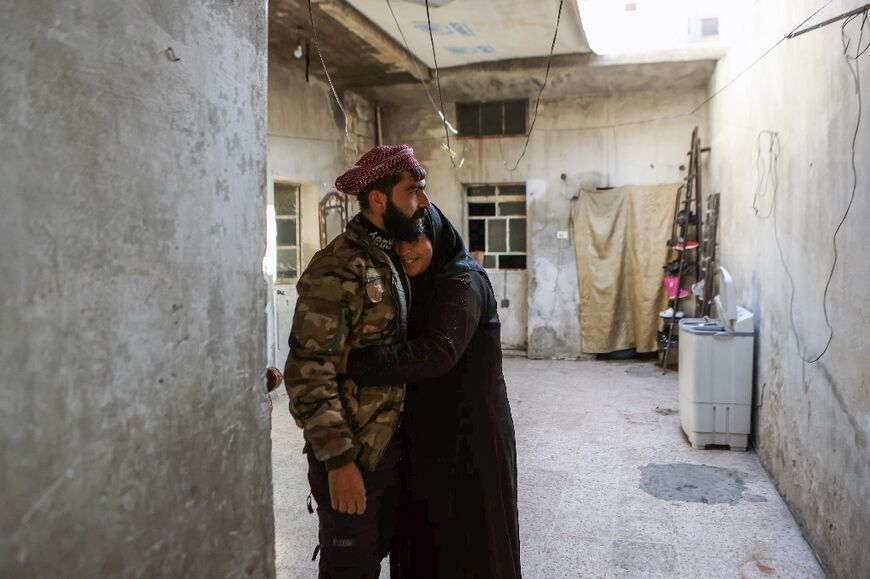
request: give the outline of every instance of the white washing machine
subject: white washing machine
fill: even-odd
[[[719,267],[719,294],[715,299],[717,319],[703,318],[690,318],[681,320],[679,326],[679,377],[681,425],[694,448],[703,448],[709,445],[725,445],[734,450],[747,450],[751,417],[754,338],[753,313],[737,305],[731,276],[725,268]]]

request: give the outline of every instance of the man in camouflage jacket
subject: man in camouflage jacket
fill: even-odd
[[[345,194],[357,195],[362,211],[349,222],[346,231],[315,255],[297,284],[298,296],[284,376],[292,415],[304,434],[309,464],[309,481],[319,510],[320,579],[377,578],[392,535],[399,482],[397,467],[400,453],[395,435],[402,408],[405,385],[386,385],[361,389],[343,374],[347,352],[353,348],[389,344],[405,340],[409,296],[408,282],[392,246],[394,238],[413,239],[418,236],[420,219],[430,203],[425,192],[425,172],[408,146],[376,146],[336,181],[336,187]]]

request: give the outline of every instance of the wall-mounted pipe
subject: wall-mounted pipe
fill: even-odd
[[[379,146],[383,144],[383,137],[382,122],[381,109],[379,104],[375,104],[375,133],[376,145]]]

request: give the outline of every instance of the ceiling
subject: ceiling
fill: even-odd
[[[423,0],[364,0],[312,0],[311,5],[322,55],[333,81],[338,88],[355,88],[409,83],[417,79],[432,81],[434,65]],[[549,54],[559,5],[558,0],[523,2],[516,0],[430,0],[430,13],[439,69],[489,62],[543,57]],[[317,51],[310,17],[308,0],[270,0],[269,5],[269,58],[303,68],[307,57],[310,75],[326,80]],[[555,50],[556,55],[590,53],[574,0],[565,0]],[[410,48],[410,54],[390,12],[391,5]],[[301,42],[304,57],[295,59],[293,52]]]
[[[439,67],[451,67],[483,62],[543,56],[549,55],[559,7],[559,0],[538,0],[533,2],[518,0],[430,0],[431,25]],[[390,4],[413,54],[430,68],[435,68],[424,0],[376,0],[348,0],[350,4],[397,41],[402,42],[401,35],[390,12]],[[576,0],[564,0],[555,50],[555,55],[591,52],[582,28]]]
[[[322,55],[332,78],[338,89],[413,82],[419,68],[427,80],[430,75],[425,63],[413,62],[404,46],[400,45],[342,0],[319,1],[315,0],[312,5]],[[269,0],[269,60],[303,68],[307,58],[310,75],[319,79],[326,80],[317,51],[311,25],[307,0]],[[295,58],[293,53],[300,42],[304,50],[303,58]]]
[[[542,84],[559,0],[523,2],[516,0],[431,0],[430,12],[444,93],[453,99],[525,98],[534,96]],[[434,69],[423,0],[389,0],[411,48],[409,53],[390,14],[387,0],[310,0],[321,50],[332,80],[338,90],[354,89],[384,102],[411,102],[429,99],[416,80],[423,80],[432,93],[435,89]],[[549,95],[615,94],[623,91],[659,87],[685,88],[702,85],[710,78],[715,55],[681,51],[628,57],[602,57],[590,51],[579,19],[576,0],[565,0],[548,88]],[[310,20],[308,0],[269,0],[269,60],[303,68],[307,59],[310,76],[326,81],[316,48]],[[301,41],[304,55],[296,59],[293,51]]]
[[[612,96],[640,92],[667,90],[678,91],[691,90],[706,86],[714,70],[715,60],[711,58],[692,60],[681,59],[679,54],[669,61],[632,62],[615,59],[607,59],[590,54],[556,56],[553,60],[546,91],[547,99]],[[440,78],[445,102],[535,98],[543,81],[546,57],[478,64],[445,70]],[[360,93],[380,103],[429,106],[426,94],[418,83],[385,87],[372,87],[359,89]],[[434,94],[436,89],[430,87],[430,92]]]

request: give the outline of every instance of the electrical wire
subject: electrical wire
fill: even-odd
[[[860,91],[860,75],[856,64],[854,69],[851,63],[857,61],[870,47],[870,43],[861,50],[861,45],[863,38],[864,27],[868,22],[868,11],[870,8],[866,8],[864,12],[853,15],[846,19],[842,26],[841,33],[841,39],[843,43],[844,50],[844,54],[847,60],[847,64],[852,72],[856,82],[856,91]],[[848,55],[848,50],[851,44],[851,38],[847,39],[845,31],[846,26],[852,21],[859,17],[862,17],[861,30],[859,37],[858,47],[854,57]]]
[[[405,46],[407,54],[414,66],[417,72],[417,77],[425,92],[426,96],[438,115],[445,127],[445,135],[448,131],[458,135],[458,132],[450,122],[442,110],[435,101],[426,83],[423,79],[424,75],[417,62],[416,58],[413,54],[393,8],[390,0],[386,0],[388,8]],[[446,145],[442,145],[446,152],[452,164],[456,180],[460,181],[456,171],[464,165],[464,158],[462,158],[458,167],[457,166],[454,158],[455,154],[449,146],[449,136]]]
[[[693,116],[708,104],[767,56],[782,43],[834,1],[828,0],[799,23],[787,34],[781,38],[733,78],[689,112],[680,114],[657,117],[642,120],[573,129],[548,129],[550,131],[592,130],[637,125],[689,117]],[[526,152],[537,117],[538,109],[541,96],[546,86],[554,50],[562,10],[563,0],[560,0],[559,14],[547,64],[544,83],[539,91],[535,106],[534,116],[521,155],[510,171],[515,171]]]
[[[441,90],[439,69],[437,59],[431,21],[429,0],[425,0],[425,5],[428,29],[432,51],[434,66],[436,83],[440,106],[440,112],[444,109],[442,88]],[[453,153],[450,144],[450,139],[448,125],[445,116],[441,113],[445,133],[447,152],[451,159],[451,163],[453,163]]]
[[[870,44],[862,48],[865,29],[868,24],[868,11],[848,17],[843,23],[841,31],[844,58],[854,80],[858,104],[856,123],[851,144],[851,164],[853,181],[848,204],[834,232],[832,242],[834,256],[823,294],[822,304],[823,314],[829,335],[820,353],[814,357],[809,357],[801,349],[800,335],[797,330],[794,313],[794,305],[796,290],[796,284],[785,259],[784,252],[778,231],[776,196],[778,185],[774,188],[771,212],[773,217],[774,235],[781,262],[790,283],[789,314],[791,329],[798,348],[798,354],[806,364],[814,364],[820,361],[828,351],[836,331],[830,322],[827,303],[829,291],[839,258],[838,236],[852,208],[857,190],[858,177],[856,159],[857,139],[860,131],[863,109],[859,58],[870,49]],[[847,25],[859,17],[862,18],[858,43],[854,56],[850,55],[851,38],[847,37],[846,30]],[[774,157],[774,175],[776,160]],[[759,136],[759,143],[763,132]]]
[[[588,126],[584,127],[567,127],[537,128],[538,132],[552,133],[575,132],[593,131],[631,126],[639,125],[657,122],[676,120],[693,116],[688,113],[680,113],[682,114],[671,115],[635,121],[629,121],[621,123]],[[418,142],[425,141],[441,140],[441,137],[423,137],[414,140]],[[502,154],[503,162],[506,166],[506,161],[504,161],[504,152],[501,146],[501,142],[505,139],[496,139],[500,146],[500,150]],[[755,129],[749,129],[754,131]]]
[[[757,64],[781,44],[781,43],[790,38],[790,36],[830,4],[834,1],[832,0],[827,0],[824,4],[817,9],[796,26],[787,34],[781,38],[733,78],[723,86],[717,90],[691,112],[692,115],[697,112],[730,86]]]
[[[786,261],[783,246],[779,236],[779,225],[777,217],[777,196],[778,188],[775,188],[772,193],[771,209],[768,216],[772,216],[773,220],[773,231],[779,257],[789,282],[790,286],[790,292],[788,309],[790,325],[792,333],[795,339],[799,354],[801,358],[805,358],[801,352],[801,344],[800,335],[797,330],[794,313],[794,304],[796,292],[796,284]],[[763,131],[759,133],[758,142],[760,143],[762,136],[766,133],[771,135],[772,141],[775,137],[778,142],[778,136],[772,137],[777,133],[770,131]],[[776,158],[772,162],[775,167],[776,164]],[[756,192],[761,186],[761,182],[757,187]]]
[[[834,1],[828,0],[817,9],[722,87],[707,98],[690,112],[676,115],[671,115],[613,124],[588,127],[570,128],[540,129],[547,131],[581,131],[638,125],[693,116],[716,97],[724,91],[768,55],[786,39]],[[440,72],[435,51],[428,0],[426,2],[427,21],[435,66],[435,72],[440,108],[423,80],[423,75],[411,51],[406,37],[398,21],[390,0],[386,0],[392,16],[402,38],[409,56],[418,73],[418,80],[424,88],[428,99],[435,109],[441,119],[445,129],[447,153],[455,167],[455,163],[448,133],[456,131],[443,113],[443,95],[440,83]],[[537,96],[532,122],[519,158],[510,171],[514,172],[526,154],[532,133],[536,123],[541,96],[547,84],[560,22],[564,0],[560,0],[556,26],[547,63],[544,82]],[[335,99],[345,118],[345,137],[349,141],[348,117],[329,74],[322,54],[313,15],[312,1],[308,0],[310,18],[316,47],[321,64]],[[868,47],[856,55],[859,57],[865,53]],[[845,22],[850,22],[859,13]]]
[[[829,330],[829,336],[821,353],[813,359],[805,360],[809,363],[816,363],[823,357],[828,350],[833,339],[834,331],[829,318],[827,304],[827,297],[839,257],[837,238],[852,208],[857,191],[858,177],[856,162],[856,146],[862,119],[863,109],[859,59],[867,50],[866,46],[862,51],[861,46],[863,41],[865,28],[868,23],[868,13],[865,9],[861,22],[858,44],[855,57],[850,56],[848,51],[851,43],[851,38],[847,39],[846,28],[848,24],[860,16],[860,13],[847,18],[844,22],[841,29],[841,37],[846,63],[854,79],[858,106],[856,124],[851,145],[851,163],[853,182],[851,194],[845,211],[835,230],[832,243],[834,252],[834,257],[823,295],[823,309],[825,322]]]
[[[766,219],[770,218],[774,210],[774,204],[779,185],[778,168],[778,160],[780,151],[779,136],[777,132],[768,130],[760,131],[757,138],[757,147],[756,168],[758,176],[758,181],[753,199],[752,206],[755,215],[762,219]],[[759,216],[758,201],[767,195],[766,189],[768,184],[772,184],[773,189],[771,205],[767,215]],[[765,172],[762,156],[762,139],[765,134],[768,138],[768,154],[767,167]]]
[[[717,90],[692,110],[686,113],[656,117],[634,121],[587,127],[540,129],[548,132],[559,131],[579,131],[596,130],[638,125],[690,117],[694,116],[704,107],[768,55],[792,34],[803,26],[830,4],[834,0],[827,1],[804,19],[787,34],[780,39],[722,87]],[[560,22],[564,0],[560,0],[559,10],[553,38],[547,62],[544,82],[538,93],[532,120],[522,151],[517,161],[509,171],[514,172],[526,154],[532,133],[536,123],[541,96],[547,84]],[[439,72],[436,58],[435,63],[436,81],[438,85],[439,98],[442,104],[441,108],[436,104],[426,84],[420,79],[421,83],[426,90],[427,96],[445,124],[445,134],[449,148],[448,124],[443,114],[443,98],[440,87]],[[412,55],[406,38],[400,26],[391,5],[390,0],[386,0],[410,56]],[[433,59],[435,59],[434,39],[432,32],[428,0],[426,0],[427,20],[429,27],[430,40],[433,52]],[[508,164],[503,159],[506,169]]]
[[[424,75],[417,62],[417,60],[410,49],[409,44],[396,15],[390,0],[386,0],[388,7],[397,29],[403,41],[407,53],[417,72],[417,77],[424,90],[429,101],[443,122],[447,123],[449,130],[457,135],[456,129],[447,120],[442,110],[439,108],[432,95],[427,84],[423,79]]]
[[[548,57],[544,80],[536,98],[533,118],[520,155],[510,172],[514,172],[518,167],[525,155],[536,123],[541,97],[547,85],[556,42],[559,29],[564,0],[560,0],[556,23],[554,32]]]
[[[834,0],[827,0],[824,4],[814,11],[791,31],[758,57],[748,66],[722,87],[689,112],[662,116],[627,122],[574,128],[561,128],[539,129],[547,132],[596,130],[638,125],[663,121],[674,120],[695,116],[701,109],[729,87],[737,80],[767,56],[792,34],[827,7]],[[535,114],[536,119],[538,103],[536,101]],[[870,47],[866,47],[861,53],[862,55]],[[543,86],[538,96],[539,100],[544,87]],[[554,52],[551,47],[550,60]],[[550,64],[548,59],[548,72]],[[558,20],[557,22],[557,33],[558,31]],[[555,45],[555,34],[553,45]],[[523,154],[526,148],[524,145]],[[532,134],[530,129],[529,136]],[[527,139],[526,146],[529,144]]]
[[[339,97],[324,60],[321,50],[313,12],[312,0],[308,0],[309,16],[316,48],[322,67],[335,100],[344,117],[345,124],[344,131],[346,141],[350,141],[348,115]]]
[[[727,89],[737,80],[767,56],[793,33],[799,29],[834,1],[828,0],[814,11],[786,35],[779,40],[727,83],[689,112],[618,123],[585,127],[569,128],[559,128],[539,129],[547,132],[600,130],[610,128],[615,128],[645,124],[663,121],[674,120],[695,116],[702,108]],[[557,17],[557,24],[548,60],[544,84],[539,91],[532,123],[523,148],[521,156],[511,171],[515,171],[526,152],[536,119],[541,95],[546,85],[555,45],[556,36],[558,32],[559,21]],[[560,1],[559,17],[561,16],[562,2]],[[866,52],[867,48],[861,53]]]
[[[597,130],[602,129],[637,125],[690,117],[694,116],[708,104],[767,56],[793,33],[799,29],[834,1],[827,0],[824,4],[815,10],[785,36],[780,39],[728,82],[720,88],[689,112],[620,123],[574,128],[562,128],[540,129],[548,132]],[[546,84],[546,76],[545,84],[540,91],[536,102],[534,119],[537,117],[538,102]],[[547,68],[548,73],[553,53],[553,48],[555,44],[555,33]],[[523,151],[524,156],[531,132],[531,127]],[[511,171],[515,170],[520,162],[518,162]],[[556,28],[558,33],[558,19]],[[562,6],[560,2],[560,15]],[[534,120],[531,126],[534,127]]]

